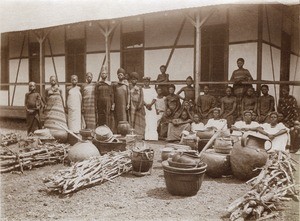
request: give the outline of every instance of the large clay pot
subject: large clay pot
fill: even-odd
[[[264,143],[262,139],[250,135],[244,134],[241,141],[235,143],[232,150],[230,154],[230,158],[231,168],[234,176],[239,179],[243,180],[247,180],[253,178],[259,174],[260,170],[254,170],[264,166],[268,158],[267,152],[264,148]],[[250,140],[250,144],[247,142]]]
[[[197,136],[201,139],[210,139],[215,133],[215,131],[211,129],[212,130],[209,130],[197,131]]]
[[[79,142],[72,146],[68,152],[68,158],[69,158],[71,162],[78,162],[94,157],[100,156],[100,154],[96,146],[89,141],[85,141],[83,142]]]
[[[68,133],[64,130],[60,130],[50,129],[50,132],[53,137],[59,142],[62,143],[66,143],[68,139]]]
[[[132,155],[131,159],[132,163],[132,167],[133,171],[139,173],[143,173],[147,172],[152,168],[154,155],[154,150],[150,149],[139,150],[139,149],[134,148],[132,151]]]
[[[131,128],[130,124],[126,121],[119,121],[117,128],[118,133],[124,136],[125,136],[130,133]]]
[[[230,158],[229,154],[216,153],[214,150],[210,149],[202,153],[203,161],[203,162],[207,164],[207,169],[206,174],[211,177],[218,178],[216,177],[221,177],[224,175],[230,175],[231,173]]]

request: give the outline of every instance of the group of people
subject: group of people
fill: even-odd
[[[278,103],[277,112],[274,113],[275,107],[274,97],[268,94],[268,85],[261,85],[262,96],[257,97],[251,84],[244,84],[244,82],[253,80],[248,70],[243,68],[244,60],[239,57],[237,64],[239,68],[233,72],[231,79],[234,83],[233,87],[227,86],[226,95],[218,101],[210,92],[209,85],[204,85],[202,92],[196,101],[192,77],[187,77],[185,86],[175,93],[176,88],[174,84],[169,83],[169,74],[166,73],[167,68],[164,64],[160,68],[161,73],[157,77],[155,86],[150,86],[150,77],[143,77],[143,85],[138,84],[139,74],[135,72],[127,75],[124,69],[119,68],[117,72],[118,81],[113,83],[107,80],[107,72],[100,72],[100,81],[94,83],[92,73],[86,73],[86,82],[79,88],[78,83],[78,78],[75,74],[71,76],[71,86],[67,87],[66,103],[65,107],[62,95],[55,76],[50,77],[50,87],[45,90],[45,99],[35,92],[35,82],[29,82],[29,92],[25,96],[25,106],[27,111],[28,133],[32,132],[37,127],[42,127],[39,117],[41,108],[45,116],[44,128],[57,129],[59,123],[77,134],[82,128],[94,129],[98,126],[105,125],[111,128],[112,132],[117,133],[117,125],[121,122],[127,121],[137,134],[141,135],[146,140],[166,139],[168,141],[180,140],[183,131],[195,131],[209,128],[220,129],[238,130],[240,121],[248,125],[245,119],[245,114],[251,114],[251,122],[256,122],[259,126],[254,128],[263,134],[268,132],[264,124],[275,124],[273,118],[277,117],[277,123],[281,122],[279,129],[285,127],[287,132],[292,128],[299,117],[299,113],[296,100],[289,92],[289,86],[281,86],[281,96]]]

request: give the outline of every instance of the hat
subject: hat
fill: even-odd
[[[212,111],[218,111],[220,113],[221,112],[221,108],[216,107],[212,109],[214,110]]]

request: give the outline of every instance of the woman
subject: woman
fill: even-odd
[[[269,89],[268,85],[262,85],[261,87],[261,91],[262,95],[259,97],[258,102],[257,115],[258,113],[258,122],[261,123],[266,123],[268,118],[269,114],[270,113],[275,110],[274,103],[275,105],[275,101],[273,96],[268,94],[269,90]]]
[[[278,113],[276,112],[271,112],[269,116],[269,122],[271,123],[267,123],[261,124],[262,128],[258,128],[258,131],[262,134],[266,136],[271,140],[272,144],[272,149],[270,150],[285,151],[287,144],[288,144],[289,136],[288,131],[289,133],[289,129],[285,127],[283,123],[278,123]]]
[[[112,85],[110,81],[107,81],[107,72],[103,72],[99,75],[101,75],[101,80],[97,83],[95,91],[96,101],[96,113],[98,114],[97,121],[97,126],[105,125],[109,127],[112,131],[115,131],[114,122],[114,120],[112,112],[114,109],[114,96],[113,89]]]
[[[125,78],[125,70],[121,68],[119,68],[117,72],[117,74],[119,81],[115,84],[113,86],[115,107],[114,105],[115,119],[116,124],[117,126],[120,121],[126,121],[130,123],[129,120],[129,114],[130,96],[128,83],[126,79]]]
[[[221,99],[221,116],[228,121],[227,122],[229,128],[234,124],[236,116],[237,99],[237,98],[233,96],[233,91],[232,87],[228,86],[226,89],[226,96],[222,98]]]
[[[67,90],[67,104],[66,102],[68,117],[68,125],[69,129],[75,133],[79,133],[79,131],[83,128],[85,128],[85,124],[81,114],[82,98],[79,85],[78,87],[77,85],[78,81],[78,77],[76,75],[72,75],[71,78],[71,82],[72,86],[68,87]]]
[[[170,122],[171,124],[172,119],[173,119],[171,110],[170,109],[166,109],[166,110],[163,115],[158,125],[157,132],[158,130],[159,139],[165,139],[167,137],[168,131],[168,126]]]
[[[83,84],[81,90],[82,95],[83,99],[82,111],[86,125],[86,128],[89,129],[95,129],[96,127],[96,120],[95,93],[95,85],[93,82],[92,84],[93,74],[89,72],[86,75],[86,83]]]
[[[141,135],[144,137],[145,131],[145,117],[144,100],[143,91],[141,87],[137,85],[138,77],[139,79],[139,74],[136,72],[132,72],[130,76],[131,77],[130,96],[130,111],[131,125],[133,129],[134,129],[136,134]]]
[[[225,119],[221,119],[220,117],[221,109],[219,108],[214,108],[212,114],[213,114],[213,118],[208,120],[207,124],[205,125],[205,129],[212,129],[216,131],[219,130],[223,130],[221,131],[227,132],[227,120]]]
[[[143,90],[144,98],[144,106],[146,107],[145,112],[145,120],[146,124],[145,129],[145,140],[158,140],[157,125],[157,116],[155,108],[152,108],[152,106],[155,102],[156,101],[156,97],[155,96],[156,92],[154,88],[150,87],[150,77],[144,77],[144,86],[142,90]]]
[[[241,108],[242,112],[246,110],[252,110],[255,114],[257,111],[258,100],[254,92],[254,88],[250,87],[252,88],[248,88],[245,95],[242,100]]]
[[[58,124],[62,125],[63,127],[67,128],[67,124],[66,117],[64,109],[64,104],[61,89],[58,87],[56,78],[55,76],[51,76],[50,78],[50,82],[51,86],[45,90],[45,96],[46,106],[44,110],[45,116],[45,120],[44,127],[49,129],[52,130],[56,130],[65,132]]]
[[[237,105],[238,117],[242,117],[241,104],[242,99],[248,88],[253,86],[250,84],[242,84],[242,82],[252,81],[253,79],[249,71],[248,70],[243,68],[245,61],[243,58],[239,58],[238,57],[237,62],[238,69],[233,71],[230,81],[233,81],[234,83],[233,88],[234,94],[237,98]]]
[[[278,113],[283,115],[282,123],[283,123],[289,128],[293,127],[296,120],[298,120],[299,115],[299,111],[296,99],[291,95],[289,95],[289,90],[290,90],[288,85],[283,85],[281,89],[281,96],[279,100],[277,109]]]
[[[191,127],[190,123],[192,123],[192,121],[189,116],[189,115],[186,110],[181,111],[183,112],[176,113],[179,115],[176,115],[174,119],[169,124],[168,128],[167,141],[179,141],[181,140],[181,136],[183,131],[190,131]]]
[[[166,98],[166,108],[167,108],[171,109],[172,113],[172,116],[174,116],[176,112],[180,109],[181,105],[179,96],[175,94],[175,85],[173,84],[172,83],[169,87],[169,94]]]
[[[216,108],[216,101],[215,97],[209,94],[209,86],[207,85],[205,85],[203,89],[204,94],[199,96],[197,102],[197,111],[203,123],[206,124],[211,117],[212,119],[212,111],[215,106]]]
[[[230,128],[234,131],[232,131],[232,135],[240,137],[244,134],[243,133],[247,132],[250,134],[256,135],[258,131],[259,128],[261,127],[259,123],[254,121],[252,121],[252,113],[254,113],[250,110],[247,110],[243,112],[243,121],[238,121]]]

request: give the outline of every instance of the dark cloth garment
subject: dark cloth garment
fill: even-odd
[[[97,83],[95,91],[96,100],[97,116],[98,114],[97,121],[97,126],[105,125],[109,127],[112,131],[116,131],[115,130],[114,118],[111,110],[112,106],[114,103],[114,97],[113,88],[110,82],[107,82],[101,81]]]
[[[242,99],[242,103],[243,111],[247,110],[251,110],[256,113],[257,103],[257,98],[254,96],[248,97],[250,96],[246,96]]]
[[[136,85],[131,88],[130,89],[130,109],[131,125],[134,129],[136,134],[141,135],[144,137],[145,129],[145,124],[146,126],[145,119],[145,115],[144,102],[143,91],[141,87]]]
[[[244,95],[248,88],[250,88],[253,86],[250,84],[242,84],[238,82],[252,81],[253,79],[250,73],[247,69],[241,68],[242,69],[238,69],[233,72],[230,81],[232,81],[236,82],[233,86],[234,94],[238,97],[240,97]]]
[[[233,109],[235,104],[237,103],[237,98],[233,96],[227,97],[229,96],[224,96],[226,97],[221,98],[221,104],[223,109],[223,113],[221,117],[226,119],[227,121],[227,125],[229,129],[234,123],[236,119],[236,110],[234,110],[232,114],[228,115]],[[229,115],[226,117],[224,116]]]
[[[299,111],[296,99],[291,95],[287,95],[286,97],[281,97],[279,100],[277,110],[279,114],[280,112],[283,116],[282,122],[288,127],[290,128],[294,126],[294,121],[298,120],[299,116]]]
[[[186,101],[190,101],[190,100],[194,102],[195,104],[195,88],[193,87],[186,86],[184,87],[180,90],[184,92],[184,100]]]
[[[273,111],[275,110],[275,106],[274,108],[275,102],[274,97],[268,94],[268,95],[265,96],[265,95],[260,96],[258,100],[258,111],[260,115],[259,119],[259,123],[267,123],[268,121],[268,114]]]
[[[174,116],[176,112],[180,109],[181,105],[180,99],[178,95],[174,94],[170,95],[170,93],[166,98],[166,108],[169,108],[170,109],[172,113],[171,115]]]
[[[119,82],[113,85],[114,91],[115,110],[114,112],[115,114],[115,121],[117,126],[120,120],[121,121],[128,121],[129,123],[129,117],[128,113],[126,109],[127,106],[129,101],[128,99],[129,93],[129,89],[127,84],[122,82]]]
[[[159,74],[156,81],[159,82],[169,82],[169,74]],[[162,93],[164,97],[165,96],[169,95],[169,85],[157,85],[156,88],[160,88],[162,89]]]
[[[42,107],[42,99],[39,93],[35,92],[30,92],[25,94],[25,100],[26,114],[27,128],[27,132],[28,134],[38,129],[41,129],[40,114],[39,112],[41,107]]]
[[[186,123],[178,125],[174,125],[173,123],[169,123],[168,128],[167,139],[165,140],[170,141],[179,141],[181,138],[182,133],[185,129],[185,131],[189,131],[191,130],[191,126],[190,123]],[[184,122],[183,120],[179,118],[180,119],[175,119],[180,123]]]
[[[242,84],[239,82],[252,81],[253,79],[250,73],[247,69],[241,68],[234,71],[233,72],[230,81],[234,81],[233,88],[234,94],[237,98],[237,114],[240,119],[242,115],[241,106],[242,98],[245,94],[248,88],[250,88],[253,86],[250,84]]]
[[[205,125],[209,119],[212,118],[212,111],[210,114],[209,112],[212,108],[216,107],[216,100],[214,96],[210,95],[206,95],[204,94],[199,96],[197,102],[197,109],[200,115],[201,119],[201,120]],[[203,116],[203,115],[207,115],[208,116]],[[201,112],[201,113],[199,112],[200,110]]]
[[[161,119],[157,129],[159,138],[167,138],[168,128],[169,123],[170,123],[173,118],[171,116],[167,116],[164,114]]]
[[[95,84],[93,83],[88,83],[90,84],[85,83],[84,85],[83,83],[81,90],[83,102],[82,106],[83,108],[83,114],[87,129],[95,129],[96,127],[96,116],[95,97]]]

